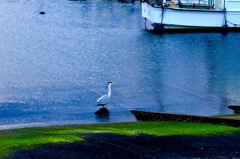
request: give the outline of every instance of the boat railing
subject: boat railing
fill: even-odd
[[[208,4],[208,0],[181,0],[183,4],[195,4],[202,5],[200,4],[207,5]]]
[[[162,0],[144,0],[141,2],[146,2],[153,6],[160,6],[165,5],[170,6],[171,3],[176,3],[177,5],[178,1],[179,0],[164,0],[166,1]],[[201,6],[207,6],[208,4],[208,0],[181,0],[181,3],[184,5],[193,5],[193,4]]]

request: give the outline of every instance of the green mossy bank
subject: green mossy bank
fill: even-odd
[[[34,128],[29,128],[6,130],[0,131],[0,158],[2,158],[6,155],[13,150],[21,148],[47,144],[55,144],[63,142],[84,142],[84,135],[94,133],[114,133],[124,135],[134,136],[140,134],[146,134],[160,136],[173,136],[180,135],[203,136],[230,135],[240,133],[240,127],[233,127],[225,125],[209,124],[201,123],[179,122],[132,122],[130,123],[117,123],[99,124],[79,125],[57,126]]]

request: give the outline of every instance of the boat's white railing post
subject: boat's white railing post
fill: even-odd
[[[208,0],[208,6],[212,6],[213,2],[212,4],[212,0]]]
[[[225,0],[223,0],[224,2],[223,10],[226,10],[226,4]]]
[[[215,9],[217,10],[221,9],[221,4],[220,0],[215,0]]]

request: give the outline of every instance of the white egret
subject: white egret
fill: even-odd
[[[102,106],[103,107],[108,104],[111,96],[111,84],[112,86],[113,82],[108,82],[108,94],[106,95],[104,95],[97,99],[96,107],[97,106]]]

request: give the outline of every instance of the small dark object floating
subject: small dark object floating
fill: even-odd
[[[109,114],[109,111],[105,108],[100,108],[99,110],[95,112],[95,115],[105,115]]]
[[[233,110],[235,114],[240,114],[240,106],[234,105],[229,105],[228,108]]]
[[[46,13],[42,11],[38,14],[44,15]]]

